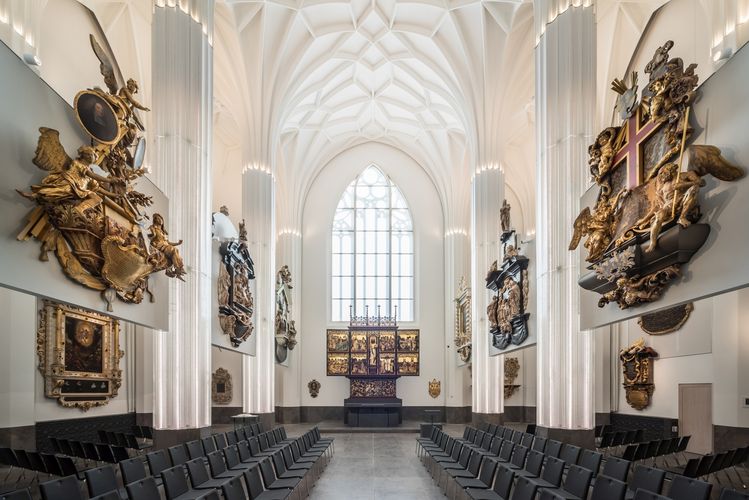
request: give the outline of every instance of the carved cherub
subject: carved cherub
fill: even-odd
[[[584,246],[589,252],[586,262],[595,262],[600,260],[611,242],[613,235],[615,218],[620,200],[628,195],[628,191],[622,189],[612,200],[605,196],[600,196],[593,211],[586,207],[579,214],[574,223],[573,236],[569,246],[569,250],[575,250],[583,236],[587,236]]]
[[[600,180],[608,174],[612,166],[613,159],[616,153],[614,146],[619,128],[617,127],[608,127],[599,134],[593,144],[589,146],[588,151],[590,156],[589,163],[590,172],[596,181],[600,183]]]
[[[617,302],[620,309],[625,309],[643,303],[653,302],[659,299],[666,284],[680,275],[678,265],[671,265],[655,273],[641,277],[637,276],[631,277],[621,277],[616,280],[616,288],[604,294],[599,300],[598,307],[603,307],[610,302]]]
[[[175,242],[168,241],[168,232],[166,231],[163,217],[159,213],[154,213],[152,219],[152,224],[149,229],[149,238],[152,249],[157,251],[160,255],[164,257],[165,263],[164,268],[167,276],[177,278],[184,281],[183,277],[186,273],[183,261],[176,247],[182,244],[182,240]]]

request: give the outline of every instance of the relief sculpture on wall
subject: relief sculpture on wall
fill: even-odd
[[[455,301],[456,305],[455,318],[454,344],[459,357],[462,362],[467,363],[471,361],[472,345],[471,291],[464,277],[461,277]]]
[[[629,84],[617,79],[612,84],[612,89],[619,94],[617,105],[622,125],[605,128],[589,148],[588,168],[599,189],[594,207],[584,207],[574,222],[574,233],[568,249],[575,250],[582,241],[587,253],[588,271],[578,280],[581,287],[600,294],[599,308],[613,302],[624,309],[659,300],[669,285],[681,277],[683,265],[689,262],[706,241],[710,232],[710,225],[701,221],[700,191],[707,183],[705,178],[710,175],[721,181],[736,181],[744,175],[743,170],[731,164],[721,156],[721,150],[715,146],[688,144],[694,130],[689,121],[691,106],[695,99],[698,77],[695,73],[696,63],[685,67],[681,58],[670,58],[669,53],[674,43],[669,41],[658,49],[645,69],[648,80],[638,99],[637,73],[633,71]],[[689,163],[684,170],[684,159]]]
[[[653,366],[653,359],[658,357],[658,353],[651,348],[646,346],[643,339],[640,339],[627,348],[620,351],[619,357],[622,363],[624,380],[623,385],[625,389],[627,402],[634,408],[638,410],[642,410],[649,406],[654,389]]]
[[[276,274],[276,313],[275,320],[276,358],[278,362],[282,362],[286,360],[287,354],[287,350],[293,350],[297,342],[296,337],[297,333],[296,329],[295,322],[292,318],[292,297],[291,292],[293,288],[291,274],[288,266],[284,265]]]
[[[252,335],[254,328],[253,320],[254,306],[250,280],[254,280],[254,264],[249,252],[244,221],[240,225],[239,238],[222,242],[219,248],[219,253],[221,260],[217,285],[219,323],[224,334],[228,335],[231,343],[234,347],[238,347]]]
[[[44,379],[44,391],[46,397],[57,399],[62,407],[77,408],[86,411],[91,408],[105,405],[116,396],[121,385],[122,375],[119,364],[124,353],[119,346],[119,322],[107,316],[94,312],[45,300],[41,311],[37,337],[38,368]]]
[[[163,270],[168,277],[182,279],[186,272],[178,248],[182,241],[170,241],[163,216],[154,213],[149,224],[144,210],[153,203],[151,197],[135,190],[135,181],[147,172],[142,166],[145,150],[144,128],[136,110],[150,111],[135,99],[139,85],[131,79],[123,86],[119,86],[110,60],[94,37],[90,36],[91,45],[101,63],[100,67],[108,92],[97,87],[79,92],[75,97],[74,111],[80,125],[91,138],[91,145],[82,145],[74,158],[69,157],[60,142],[58,130],[41,127],[33,164],[46,172],[45,178],[25,191],[17,190],[20,195],[36,204],[29,214],[17,239],[26,240],[32,236],[41,242],[40,260],[47,261],[49,252],[54,252],[65,274],[74,281],[101,293],[111,312],[115,296],[127,303],[140,303],[147,292],[153,301],[148,284],[149,275]],[[142,229],[149,225],[147,234]]]

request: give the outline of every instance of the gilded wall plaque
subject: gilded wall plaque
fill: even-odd
[[[214,403],[221,404],[227,404],[231,402],[233,397],[233,392],[232,381],[230,373],[223,368],[218,368],[212,375],[212,399]]]
[[[623,383],[626,393],[626,400],[632,407],[638,410],[642,410],[649,406],[654,389],[653,366],[653,359],[658,357],[658,353],[651,348],[646,346],[643,339],[639,339],[629,347],[620,351],[619,357],[622,363],[624,383]]]
[[[434,379],[428,382],[428,392],[431,398],[438,398],[441,393],[441,383],[438,379]]]
[[[671,58],[669,54],[674,42],[669,41],[657,50],[645,69],[649,80],[638,97],[637,73],[633,72],[628,84],[617,78],[611,87],[619,95],[617,106],[621,120],[619,125],[604,129],[589,148],[588,169],[600,189],[594,207],[584,207],[574,222],[574,232],[568,249],[574,250],[582,243],[587,252],[588,272],[579,279],[580,286],[600,294],[599,308],[614,302],[623,310],[659,300],[670,285],[681,277],[681,267],[692,259],[708,238],[710,225],[701,221],[700,191],[709,175],[723,181],[735,181],[744,175],[744,171],[722,158],[720,149],[714,146],[688,144],[693,132],[689,119],[691,106],[695,99],[698,77],[695,73],[696,63],[685,67],[681,58]],[[685,155],[688,160],[688,170],[681,169]]]
[[[297,342],[296,338],[297,332],[295,322],[292,318],[292,292],[293,288],[291,274],[288,265],[283,265],[276,275],[276,308],[275,325],[276,357],[278,362],[283,362],[286,358],[286,350],[293,350]]]
[[[350,383],[350,397],[355,398],[390,397],[396,397],[396,383],[395,379],[377,379],[355,378],[351,378]]]
[[[316,398],[318,395],[321,388],[321,386],[320,382],[315,379],[313,379],[308,383],[308,387],[309,393],[312,398]]]
[[[119,367],[120,358],[125,354],[119,347],[119,322],[105,315],[45,300],[40,315],[39,326],[37,332],[37,344],[38,368],[44,379],[45,396],[56,399],[61,406],[80,409],[86,411],[92,407],[103,406],[116,396],[121,385],[122,373]]]
[[[464,277],[461,277],[459,283],[456,299],[454,343],[459,357],[462,362],[467,363],[471,360],[472,348],[472,328],[471,305],[471,291]]]
[[[41,127],[33,163],[46,173],[44,177],[25,191],[17,190],[20,195],[34,203],[17,238],[22,241],[34,237],[41,243],[40,260],[48,261],[50,252],[54,252],[64,273],[79,284],[100,292],[110,311],[115,297],[127,303],[141,303],[146,293],[153,300],[148,284],[148,276],[163,270],[168,277],[182,279],[186,272],[178,248],[182,241],[171,241],[162,215],[153,213],[147,233],[142,230],[148,217],[144,210],[153,203],[151,197],[135,190],[135,181],[147,172],[140,166],[144,152],[143,126],[138,116],[138,110],[149,111],[134,98],[139,86],[132,78],[122,86],[118,85],[111,62],[94,38],[90,36],[91,45],[101,63],[100,68],[108,91],[96,88],[81,91],[75,96],[74,109],[78,122],[91,138],[91,144],[80,145],[74,157],[70,157],[60,143],[58,130]]]
[[[222,242],[219,248],[219,253],[221,260],[217,285],[217,291],[219,323],[224,334],[228,335],[231,343],[234,347],[238,347],[252,335],[254,328],[253,320],[254,308],[254,301],[251,290],[250,280],[254,280],[254,264],[247,247],[246,234],[243,221],[240,225],[240,239]]]
[[[638,320],[638,324],[643,331],[651,335],[661,335],[671,333],[677,331],[685,324],[694,308],[693,303],[689,303],[665,309],[649,314],[641,316]]]
[[[509,399],[521,386],[514,383],[518,376],[520,367],[518,357],[512,357],[510,358],[505,358],[504,363],[504,382],[503,386],[504,390],[504,400]]]

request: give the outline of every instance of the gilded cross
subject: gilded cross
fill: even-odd
[[[645,122],[643,106],[638,106],[637,110],[625,123],[620,133],[619,140],[623,142],[614,157],[613,162],[613,169],[618,168],[622,162],[626,162],[628,184],[628,188],[631,189],[643,182],[644,160],[643,147],[647,139],[659,128],[660,124],[649,119]]]

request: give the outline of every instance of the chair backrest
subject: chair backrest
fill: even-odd
[[[610,432],[607,432],[602,434],[601,439],[601,444],[600,442],[599,448],[606,448],[612,445],[613,438],[615,434]]]
[[[620,481],[626,481],[628,474],[631,462],[617,457],[608,457],[601,473],[601,474]]]
[[[143,434],[141,426],[137,425],[132,425],[131,428],[133,434],[138,438],[144,439],[145,435]]]
[[[100,495],[118,489],[118,485],[116,475],[113,467],[109,465],[93,469],[90,469],[85,471],[86,482],[90,496]]]
[[[48,472],[45,464],[39,453],[34,451],[26,451],[27,455],[30,462],[33,470],[44,473]]]
[[[494,484],[493,491],[497,493],[503,499],[509,498],[510,490],[513,484],[515,474],[512,470],[506,467],[498,467],[497,473]]]
[[[181,465],[187,462],[189,459],[186,448],[183,444],[179,444],[168,448],[169,455],[174,466]]]
[[[255,499],[263,493],[264,489],[260,473],[260,467],[253,467],[243,471],[244,479],[250,499]]]
[[[225,500],[245,500],[246,497],[242,485],[240,476],[238,476],[222,484],[221,489]]]
[[[478,425],[479,430],[480,430],[485,432],[489,427],[489,423],[485,422],[483,422]]]
[[[32,496],[27,488],[18,490],[12,492],[0,494],[0,500],[32,500]]]
[[[564,484],[563,489],[568,492],[580,498],[587,498],[587,495],[593,475],[592,471],[583,467],[575,465],[570,465]]]
[[[497,466],[497,462],[484,457],[482,461],[480,475],[479,473],[478,479],[483,483],[491,487],[492,482]]]
[[[243,462],[249,462],[252,458],[252,454],[247,441],[239,441],[236,446],[239,454],[239,459]],[[283,450],[288,452],[291,457],[291,447],[287,447]]]
[[[544,454],[547,456],[555,457],[559,457],[560,452],[562,447],[562,442],[555,440],[548,440]]]
[[[465,440],[468,440],[471,428],[468,426],[467,425],[464,429],[463,436],[461,437]],[[433,429],[436,429],[436,427],[433,427]]]
[[[577,463],[580,454],[581,448],[573,445],[565,444],[558,458],[565,462],[568,465],[572,465]]]
[[[699,463],[697,469],[696,477],[700,477],[709,473],[711,465],[716,456],[712,455],[706,455],[701,458]]]
[[[492,456],[498,456],[500,450],[503,442],[502,438],[496,437],[492,440],[492,443],[489,451]]]
[[[661,456],[666,455],[669,451],[671,444],[672,441],[669,437],[668,439],[664,439],[659,442],[658,448],[656,454],[656,456]]]
[[[682,472],[683,476],[694,478],[698,477],[697,474],[700,462],[703,457],[696,457],[688,460]]]
[[[622,454],[622,458],[628,461],[634,461],[637,455],[637,450],[643,445],[637,445],[633,444],[626,447],[624,453]],[[643,452],[642,454],[644,454],[644,450]]]
[[[100,446],[103,450],[105,446],[108,450],[109,445],[105,444],[100,444],[96,445],[90,442],[80,442],[84,453],[84,458],[97,461],[99,460],[103,460],[99,455],[97,450]]]
[[[652,458],[657,456],[657,454],[660,444],[661,440],[653,440],[655,441],[650,441],[648,444],[646,456],[645,458]]]
[[[45,465],[47,472],[52,475],[59,476],[65,476],[69,474],[63,472],[56,456],[51,454],[45,453],[41,453],[40,455]]]
[[[71,457],[67,456],[57,456],[56,458],[61,470],[63,476],[73,475],[77,475],[78,471],[74,461]]]
[[[537,486],[524,477],[519,477],[516,484],[512,495],[511,500],[532,500],[535,498],[537,491]]]
[[[490,449],[491,443],[493,439],[493,434],[491,434],[487,432],[488,433],[485,433],[481,443],[481,448],[488,451]]]
[[[466,468],[468,464],[472,450],[469,447],[466,446],[462,449],[458,462],[463,468]]]
[[[240,464],[240,460],[238,452],[236,445],[232,445],[226,447],[222,450],[226,461],[226,466],[230,469]]]
[[[76,456],[76,455],[72,448],[69,440],[65,439],[58,439],[58,443],[61,449],[61,452],[66,455],[72,456]]]
[[[677,475],[672,478],[670,489],[669,488],[668,497],[674,500],[709,500],[712,488],[712,483],[706,482]]]
[[[205,463],[202,458],[198,458],[188,461],[186,464],[191,483],[192,483],[193,487],[197,487],[210,479]]]
[[[153,477],[147,477],[147,478],[125,485],[130,499],[147,500],[161,500],[161,496],[158,489],[156,482]]]
[[[623,443],[624,444],[630,444],[635,443],[636,434],[636,430],[629,430],[625,432],[625,437]]]
[[[19,467],[30,470],[34,470],[28,454],[26,450],[17,449],[13,451],[15,457]]]
[[[126,448],[119,446],[110,446],[110,450],[113,454],[114,462],[112,463],[118,463],[123,460],[126,460],[130,458]]]
[[[16,467],[18,467],[18,461],[16,456],[10,448],[4,447],[0,447],[0,464]]]
[[[224,448],[229,445],[228,444],[226,437],[224,434],[219,433],[213,435],[216,445],[219,450]]]
[[[100,460],[104,462],[111,463],[117,463],[112,449],[112,445],[104,444],[96,444],[96,450]]]
[[[500,461],[509,461],[512,455],[515,445],[512,441],[504,440],[499,455]]]
[[[487,430],[488,433],[492,435],[494,435],[496,431],[498,426],[494,424],[489,424]]]
[[[668,497],[642,489],[638,489],[635,493],[633,500],[668,500]]]
[[[719,500],[745,500],[749,499],[749,494],[740,492],[735,490],[729,490],[728,488],[724,488],[721,493]]]
[[[177,465],[177,466],[167,469],[161,472],[161,475],[167,499],[171,500],[187,493],[190,489],[186,479],[184,467],[181,465]]]
[[[157,476],[163,471],[171,467],[168,457],[164,449],[148,453],[146,456],[152,476]]]
[[[190,459],[194,459],[204,457],[205,453],[201,444],[199,440],[196,440],[187,442],[185,446],[186,446],[188,453]]]
[[[261,461],[259,465],[264,484],[268,487],[277,480],[270,459],[266,459]]]
[[[121,500],[120,493],[117,491],[110,491],[97,496],[93,496],[88,500]]]
[[[511,460],[510,462],[514,465],[519,468],[523,468],[525,464],[529,449],[525,446],[519,445],[514,447],[514,449]]]
[[[210,469],[214,477],[225,472],[226,472],[226,466],[224,462],[223,453],[219,451],[215,451],[207,455],[209,463]]]
[[[252,455],[255,456],[262,452],[261,451],[259,445],[258,439],[253,437],[248,442],[250,449]],[[304,440],[302,440],[302,443],[304,443]]]
[[[627,487],[626,483],[603,475],[599,475],[596,480],[589,500],[624,500]]]
[[[665,471],[645,466],[636,466],[633,473],[632,481],[629,487],[632,491],[636,491],[638,489],[642,489],[660,494],[665,476]]]
[[[258,435],[258,441],[260,448],[262,451],[266,451],[269,447],[268,439],[266,435],[265,434],[262,434]],[[305,435],[305,439],[309,440],[309,437]]]
[[[237,439],[236,433],[233,431],[227,431],[225,434],[226,439],[228,445],[232,445],[236,444],[238,440]]]
[[[621,446],[624,442],[624,440],[626,436],[626,432],[622,431],[617,431],[614,435],[611,446]]]
[[[478,476],[480,466],[483,456],[478,452],[474,451],[471,455],[468,465],[466,469],[474,477]],[[279,473],[282,474],[283,472],[279,470]],[[275,460],[275,454],[274,457]]]
[[[535,450],[531,450],[527,459],[525,466],[525,470],[530,473],[536,476],[540,475],[544,460],[544,454]]]
[[[62,499],[69,500],[83,500],[83,496],[81,492],[79,482],[76,476],[68,476],[66,477],[46,482],[39,485],[41,496],[43,500],[58,500]]]
[[[65,440],[63,441],[67,442],[71,449],[71,455],[81,458],[87,458],[81,442],[77,441],[69,440]],[[61,439],[61,447],[66,447]]]
[[[544,466],[541,478],[550,483],[558,487],[560,485],[564,469],[565,463],[563,460],[552,457],[548,457]]]
[[[716,455],[714,457],[709,468],[709,473],[713,473],[722,469],[724,463],[728,457],[728,452],[724,452]]]
[[[599,470],[602,459],[602,454],[588,449],[583,449],[578,462],[578,465],[582,467],[591,471],[593,476],[597,475]]]
[[[128,459],[130,460],[121,461],[119,464],[121,471],[124,484],[132,483],[147,478],[147,473],[143,461],[139,458]]]
[[[536,429],[537,428],[536,424],[527,424],[525,433],[526,432],[528,434],[535,435]]]
[[[139,449],[140,447],[137,441],[137,437],[133,434],[126,434],[125,436],[127,443],[127,447],[131,449]]]
[[[533,434],[524,433],[521,437],[521,442],[519,443],[523,446],[530,448],[533,444],[534,436]]]
[[[689,442],[691,438],[691,434],[687,436],[682,436],[678,446],[677,452],[681,452],[685,451],[688,446]]]
[[[210,453],[217,451],[216,445],[214,440],[212,436],[211,436],[206,437],[201,439],[205,455],[207,455]]]
[[[539,437],[541,436],[536,436],[534,439],[533,443],[532,448],[534,451],[544,452],[546,446],[547,440],[547,438]]]
[[[479,446],[483,439],[486,434],[484,431],[478,431],[475,435],[472,444]]]
[[[459,458],[461,453],[464,446],[463,443],[456,442],[456,443],[453,447],[451,454],[451,457],[453,461],[457,461]]]
[[[523,434],[525,434],[520,431],[514,431],[512,436],[511,441],[516,444],[520,444],[522,440]]]

